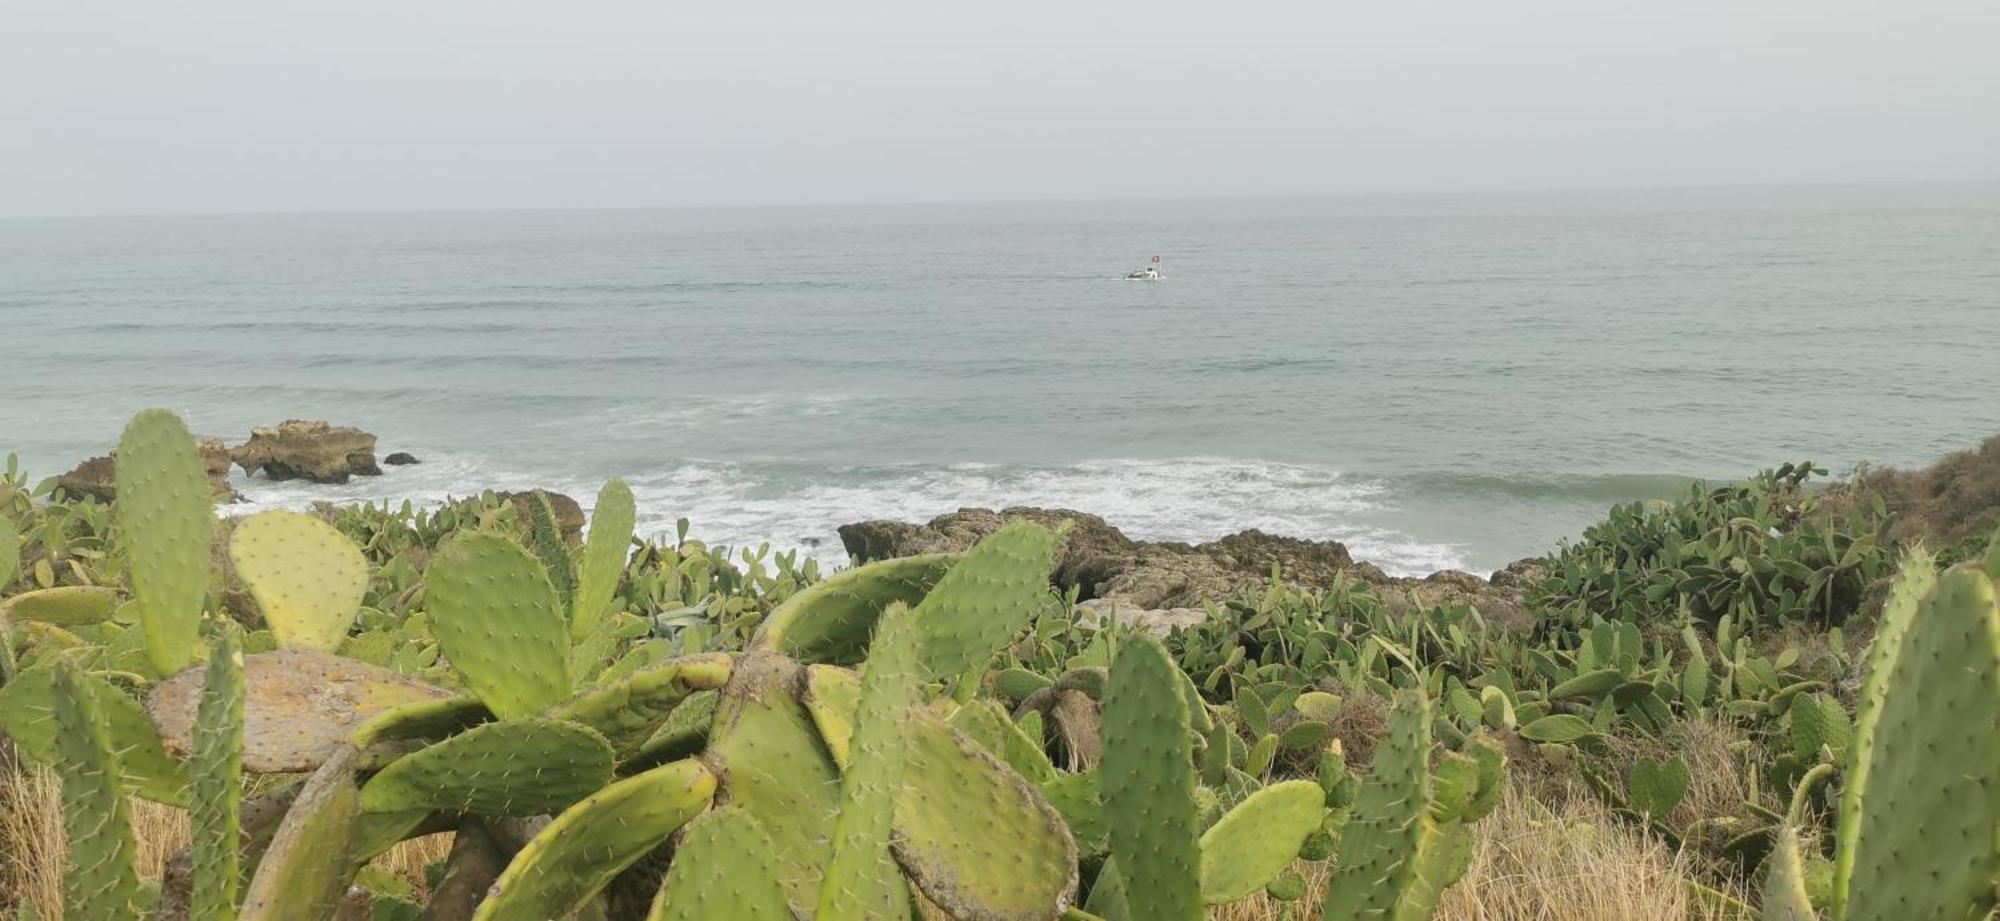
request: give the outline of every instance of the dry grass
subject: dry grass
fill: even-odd
[[[1666,820],[1671,827],[1684,828],[1699,820],[1744,815],[1747,792],[1746,760],[1758,754],[1747,747],[1756,745],[1742,728],[1724,716],[1713,713],[1676,722],[1668,736],[1662,738],[1616,737],[1609,739],[1610,750],[1604,763],[1609,783],[1622,784],[1633,763],[1642,758],[1657,760],[1680,758],[1688,767],[1691,782],[1684,798]],[[1760,805],[1775,809],[1784,807],[1771,790],[1763,790]]]
[[[1557,805],[1547,808],[1534,798],[1527,783],[1511,783],[1500,806],[1477,826],[1474,861],[1461,882],[1446,892],[1435,918],[1447,921],[1738,921],[1733,913],[1696,903],[1686,886],[1695,879],[1689,860],[1610,816],[1592,797],[1582,794],[1561,797]],[[1260,895],[1210,912],[1210,921],[1277,921],[1280,905]],[[1293,905],[1292,920],[1315,920],[1326,883],[1322,864],[1317,873],[1307,866],[1308,896]]]
[[[62,875],[66,850],[60,816],[60,787],[53,772],[40,766],[25,766],[18,774],[0,774],[0,913],[13,912],[23,901],[35,904],[45,918],[60,917]],[[130,801],[141,878],[157,881],[167,860],[188,845],[190,831],[185,810],[132,797]],[[449,832],[404,842],[376,859],[372,864],[409,880],[422,892],[425,866],[445,856],[451,844]]]

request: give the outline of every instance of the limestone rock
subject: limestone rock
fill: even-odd
[[[582,532],[586,519],[580,504],[574,499],[562,493],[545,491],[564,541],[573,545],[581,542]],[[533,490],[515,492],[499,491],[495,495],[512,503],[515,507],[517,520],[524,523],[532,521],[532,506]]]
[[[115,501],[116,487],[115,454],[88,458],[71,470],[58,476],[56,485],[71,496],[93,498],[102,503],[109,504]],[[208,439],[199,442],[198,446],[212,489],[218,496],[234,498],[234,493],[228,482],[228,473],[232,460],[230,451],[220,439]]]
[[[382,472],[375,459],[376,436],[352,427],[336,427],[325,421],[288,420],[276,426],[253,428],[250,440],[233,450],[233,460],[251,475],[262,471],[271,479],[301,478],[318,483],[345,483],[352,475],[378,475]]]

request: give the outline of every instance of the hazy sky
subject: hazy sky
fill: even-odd
[[[598,206],[1190,196],[1811,181],[2000,178],[2000,3],[1995,0],[1531,0],[1371,0],[1367,2],[751,2],[667,0],[532,3],[456,0],[303,4],[218,0],[178,3],[0,0],[0,214]]]

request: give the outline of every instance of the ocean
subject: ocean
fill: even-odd
[[[296,417],[360,426],[424,462],[338,487],[236,477],[244,511],[330,500],[437,500],[486,488],[551,487],[589,502],[605,477],[624,476],[640,500],[641,530],[668,534],[681,516],[708,542],[793,548],[839,563],[838,524],[881,516],[917,520],[966,506],[1053,505],[1098,513],[1138,537],[1200,541],[1245,528],[1340,541],[1393,573],[1492,569],[1574,537],[1614,502],[1679,495],[1693,478],[1737,478],[1786,461],[1812,460],[1841,473],[1860,463],[1922,464],[2000,431],[2000,184],[1888,184],[1340,198],[779,208],[133,217],[0,220],[0,442],[39,478],[107,450],[136,409],[169,406],[201,433],[242,441],[251,427]],[[1158,254],[1164,281],[1121,280]]]

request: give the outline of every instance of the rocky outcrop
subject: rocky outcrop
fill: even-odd
[[[420,460],[408,452],[393,452],[383,458],[382,463],[388,466],[399,466],[420,464]]]
[[[353,475],[378,475],[382,472],[375,459],[376,436],[351,427],[336,427],[324,421],[289,420],[275,426],[254,428],[250,440],[233,450],[234,462],[253,475],[261,471],[272,480],[300,478],[319,483],[345,483]]]
[[[585,521],[585,515],[579,503],[567,495],[551,491],[544,491],[564,540],[571,544],[580,544]],[[516,492],[500,491],[494,495],[515,505],[517,520],[523,522],[532,522],[532,506],[533,490]]]
[[[998,511],[970,508],[938,517],[925,524],[881,520],[844,525],[837,530],[850,557],[867,560],[963,550],[1013,519],[1028,519],[1052,527],[1068,520],[1073,526],[1057,555],[1051,580],[1061,588],[1077,587],[1087,616],[1102,617],[1115,611],[1116,620],[1138,624],[1159,633],[1195,621],[1205,602],[1218,602],[1263,589],[1274,567],[1289,584],[1320,589],[1342,578],[1370,582],[1391,605],[1461,603],[1473,605],[1492,623],[1525,622],[1527,615],[1518,595],[1523,563],[1507,569],[1508,581],[1488,580],[1465,572],[1445,571],[1421,579],[1391,578],[1372,564],[1356,561],[1340,542],[1304,540],[1248,530],[1202,544],[1132,540],[1099,516],[1069,510],[1020,507]]]
[[[57,477],[56,486],[71,496],[93,498],[102,503],[109,504],[116,498],[115,455],[87,458],[71,470]],[[200,441],[198,446],[213,492],[219,496],[234,498],[234,493],[228,482],[228,472],[232,461],[231,452],[219,438]]]

